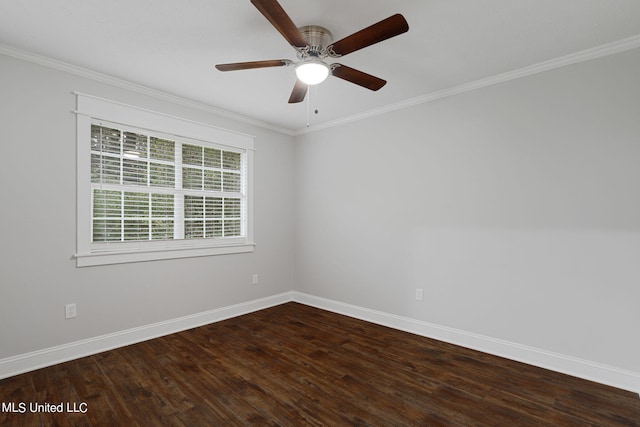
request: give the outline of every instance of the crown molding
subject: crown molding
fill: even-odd
[[[108,84],[162,100],[185,106],[291,136],[297,136],[335,127],[384,114],[394,111],[430,102],[540,73],[638,48],[640,48],[640,34],[631,37],[543,62],[483,79],[463,84],[455,87],[429,93],[402,101],[335,120],[295,130],[286,128],[175,95],[68,63],[8,46],[0,43],[0,53],[12,57],[34,63],[96,81]]]
[[[379,115],[460,94],[521,78],[571,65],[635,49],[640,47],[640,34],[614,42],[585,50],[504,73],[487,78],[463,84],[455,87],[433,92],[423,95],[339,119],[295,130],[293,134],[297,136],[343,125]]]
[[[0,54],[33,63],[95,81],[107,84],[161,100],[195,109],[266,129],[293,136],[295,131],[278,126],[246,116],[192,100],[155,89],[75,65],[6,45],[0,43]]]

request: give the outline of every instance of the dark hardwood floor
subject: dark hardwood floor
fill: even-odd
[[[54,366],[0,381],[0,402],[26,406],[25,413],[0,412],[0,426],[165,426],[225,426],[229,425],[346,426],[640,426],[640,399],[636,394],[391,329],[295,303],[289,303],[243,316]],[[29,405],[37,403],[67,404],[86,413],[31,413]]]

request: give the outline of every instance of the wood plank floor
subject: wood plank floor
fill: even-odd
[[[26,413],[0,412],[0,426],[225,426],[230,425],[343,426],[640,426],[640,398],[635,394],[376,325],[295,303],[288,303],[243,316],[54,366],[0,381],[0,403],[26,404]],[[36,402],[56,404],[86,405],[86,413],[31,413],[28,405]]]

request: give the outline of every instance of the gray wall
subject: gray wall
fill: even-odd
[[[249,124],[5,56],[0,56],[0,139],[2,146],[0,229],[0,359],[294,290],[346,303],[408,317],[633,371],[640,372],[640,346],[635,329],[640,322],[640,123],[640,51],[636,50],[552,71],[294,138]],[[72,256],[75,250],[75,124],[73,91],[79,91],[245,133],[256,135],[255,178],[255,253],[76,269]],[[78,319],[64,321],[64,303],[78,304]],[[415,301],[415,288],[424,288],[424,302]],[[260,274],[260,285],[251,286],[251,274]]]
[[[640,345],[637,328],[640,323],[640,72],[640,49],[524,78],[299,137],[296,146],[296,237],[295,284],[297,291],[504,340],[640,373]],[[415,288],[424,289],[424,301],[415,301]]]
[[[231,305],[293,290],[293,139],[288,136],[126,90],[20,60],[0,55],[0,134],[2,166],[0,170],[1,191],[0,228],[0,359],[58,345]],[[254,253],[97,267],[76,268],[72,256],[76,250],[75,138],[75,97],[71,91],[78,91],[256,136],[255,150],[255,209],[254,234],[257,245]],[[77,303],[78,318],[64,320],[64,304]],[[260,285],[251,285],[252,273],[259,273]]]

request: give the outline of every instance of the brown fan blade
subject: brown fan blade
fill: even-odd
[[[332,64],[332,75],[376,92],[386,84],[386,81],[374,76],[341,64]]]
[[[220,71],[232,71],[252,69],[284,66],[291,65],[292,61],[285,59],[278,60],[269,60],[235,63],[223,64],[219,64],[214,67]]]
[[[288,103],[298,103],[303,101],[305,97],[308,90],[308,85],[304,83],[297,79],[289,99]]]
[[[407,22],[401,14],[396,14],[340,40],[330,45],[327,49],[333,57],[343,56],[363,48],[393,37],[408,31],[409,27]]]
[[[289,43],[291,45],[298,48],[303,48],[307,46],[308,42],[300,32],[297,27],[281,6],[276,0],[251,0],[251,2],[269,21],[284,37]]]

